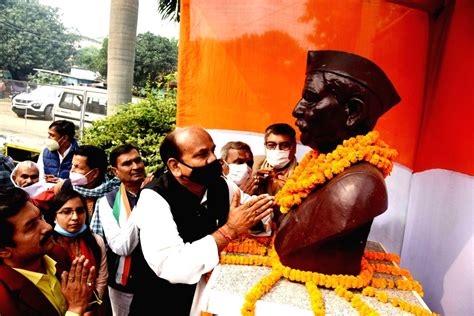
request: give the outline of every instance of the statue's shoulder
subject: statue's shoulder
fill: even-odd
[[[295,247],[302,248],[345,233],[351,231],[371,221],[374,217],[383,213],[388,207],[387,191],[382,173],[374,166],[368,163],[360,163],[350,167],[327,182],[313,190],[298,206],[290,211],[282,220],[278,229],[280,250],[286,253],[293,251]],[[293,242],[284,242],[285,239],[292,241],[298,240],[298,246],[292,246]]]
[[[348,168],[327,182],[319,188],[310,193],[305,202],[310,203],[315,200],[320,204],[330,203],[330,205],[339,206],[345,208],[354,207],[358,208],[357,206],[364,208],[367,206],[383,209],[382,213],[386,208],[387,192],[383,175],[376,167],[366,162],[362,162]]]

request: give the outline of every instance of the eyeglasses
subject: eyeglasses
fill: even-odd
[[[278,148],[281,150],[286,151],[290,150],[292,146],[293,145],[289,142],[276,143],[274,142],[266,142],[265,145],[266,148],[270,150],[274,150]]]
[[[79,207],[75,209],[71,208],[66,208],[59,210],[61,211],[56,212],[56,214],[60,214],[66,217],[68,217],[72,216],[72,213],[75,212],[77,216],[78,215],[81,215],[85,213],[86,212],[86,208],[84,207]]]

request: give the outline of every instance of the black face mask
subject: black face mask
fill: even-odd
[[[194,182],[202,185],[207,187],[221,177],[222,173],[222,164],[217,159],[211,163],[201,167],[192,167],[181,161],[179,162],[192,169],[192,171],[188,179]]]

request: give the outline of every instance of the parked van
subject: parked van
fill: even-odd
[[[11,110],[16,113],[20,117],[24,117],[26,113],[28,115],[33,115],[43,117],[47,120],[52,120],[52,115],[53,107],[59,98],[60,92],[61,94],[62,87],[58,86],[40,86],[34,90],[30,92],[24,92],[17,95],[12,99]]]
[[[68,120],[73,122],[78,128],[81,127],[81,118],[83,114],[83,127],[89,127],[93,121],[100,119],[105,118],[107,114],[107,90],[97,88],[82,86],[76,86],[72,87],[64,88],[54,107],[53,114],[53,120]]]

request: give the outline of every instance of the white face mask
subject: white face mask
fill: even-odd
[[[285,166],[290,162],[289,155],[290,151],[278,150],[277,149],[273,150],[266,149],[266,160],[270,166],[274,168],[279,169]]]
[[[248,165],[244,163],[245,164],[228,164],[229,170],[229,172],[228,177],[235,183],[239,186],[244,183],[249,179],[251,173],[251,169]]]
[[[46,143],[46,146],[49,151],[57,151],[60,147],[59,143],[55,140],[54,139],[50,139],[48,138],[45,143]]]

